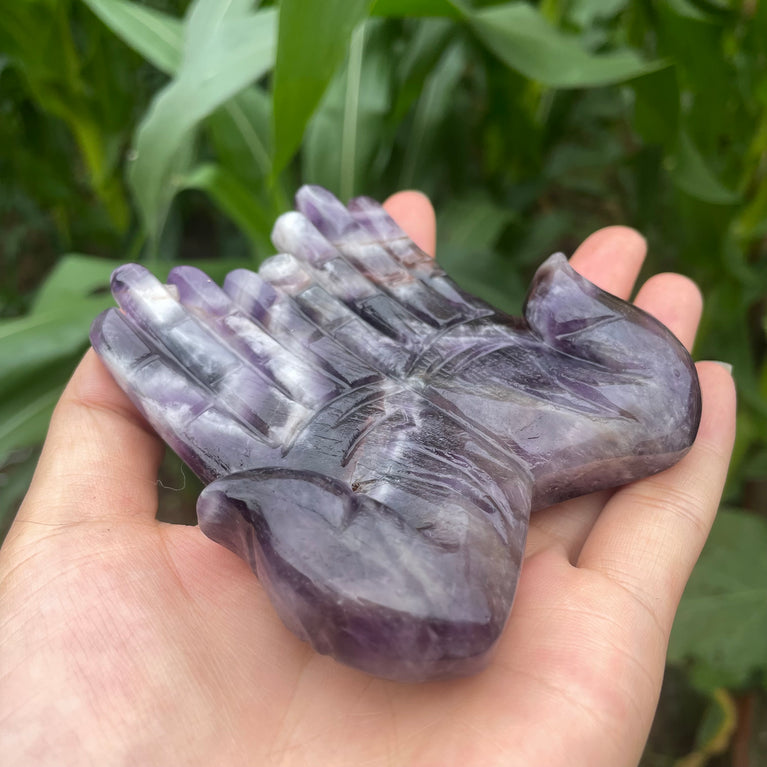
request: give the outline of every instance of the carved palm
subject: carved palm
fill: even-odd
[[[572,271],[563,256],[552,256],[537,272],[521,319],[512,318],[461,292],[371,199],[357,199],[346,208],[322,189],[306,186],[297,194],[297,211],[279,218],[272,238],[285,253],[265,261],[258,273],[241,270],[230,273],[222,289],[193,267],[176,267],[164,287],[140,266],[128,265],[115,271],[112,290],[122,310],[109,310],[94,323],[92,342],[116,378],[160,434],[208,485],[197,506],[202,531],[249,561],[286,624],[318,650],[371,673],[407,681],[472,672],[485,664],[511,610],[531,510],[599,488],[619,485],[667,467],[682,456],[694,439],[701,408],[696,375],[688,354],[667,329],[640,310],[605,293]]]

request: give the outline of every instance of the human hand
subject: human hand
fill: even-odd
[[[193,529],[156,523],[156,475],[162,447],[92,353],[87,354],[57,408],[37,474],[0,557],[2,632],[0,639],[0,752],[13,763],[186,764],[323,764],[391,762],[397,764],[546,764],[631,765],[638,761],[657,700],[670,624],[682,589],[716,511],[732,439],[734,402],[731,379],[719,365],[699,366],[704,399],[703,421],[694,447],[677,467],[614,492],[577,499],[534,515],[514,610],[491,667],[473,678],[413,686],[376,680],[317,655],[285,630],[246,564]],[[590,237],[571,260],[576,269],[605,289],[622,296],[629,294],[644,254],[644,241],[628,229],[610,228]],[[636,301],[668,325],[686,343],[691,343],[700,310],[698,291],[685,278],[663,274],[646,283]],[[387,205],[424,249],[434,252],[433,213],[421,196],[397,195]]]

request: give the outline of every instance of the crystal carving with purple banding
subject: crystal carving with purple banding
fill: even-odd
[[[403,681],[418,681],[474,673],[487,664],[509,616],[520,571],[530,513],[568,498],[627,483],[669,467],[687,452],[696,434],[701,404],[696,372],[687,352],[669,330],[641,310],[601,290],[576,273],[561,254],[550,257],[536,272],[521,318],[510,317],[460,290],[434,261],[416,247],[376,201],[361,197],[345,206],[320,187],[302,187],[294,210],[277,220],[272,238],[280,253],[264,262],[258,271],[236,270],[219,286],[190,265],[173,268],[165,286],[141,266],[129,264],[115,270],[111,287],[120,309],[109,309],[93,323],[91,342],[119,384],[160,435],[207,484],[197,504],[201,531],[248,561],[287,627],[322,653],[370,674]]]

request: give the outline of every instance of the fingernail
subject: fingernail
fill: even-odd
[[[727,371],[731,376],[733,372],[733,365],[729,363],[722,361],[716,360],[712,360],[715,364],[719,365]]]

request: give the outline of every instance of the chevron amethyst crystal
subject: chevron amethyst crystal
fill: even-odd
[[[283,253],[265,261],[258,272],[232,271],[222,289],[189,265],[172,269],[166,287],[137,264],[117,268],[111,285],[121,310],[109,309],[94,322],[91,341],[121,386],[172,448],[209,484],[198,500],[201,530],[249,562],[286,625],[318,650],[364,671],[398,680],[421,680],[473,672],[485,665],[511,610],[531,511],[597,489],[619,485],[671,466],[687,451],[696,433],[700,410],[699,386],[689,355],[668,330],[644,312],[604,292],[574,272],[561,254],[550,257],[537,271],[521,319],[509,317],[459,290],[371,199],[356,199],[346,208],[320,187],[303,187],[297,195],[297,209],[276,222],[272,239]]]

